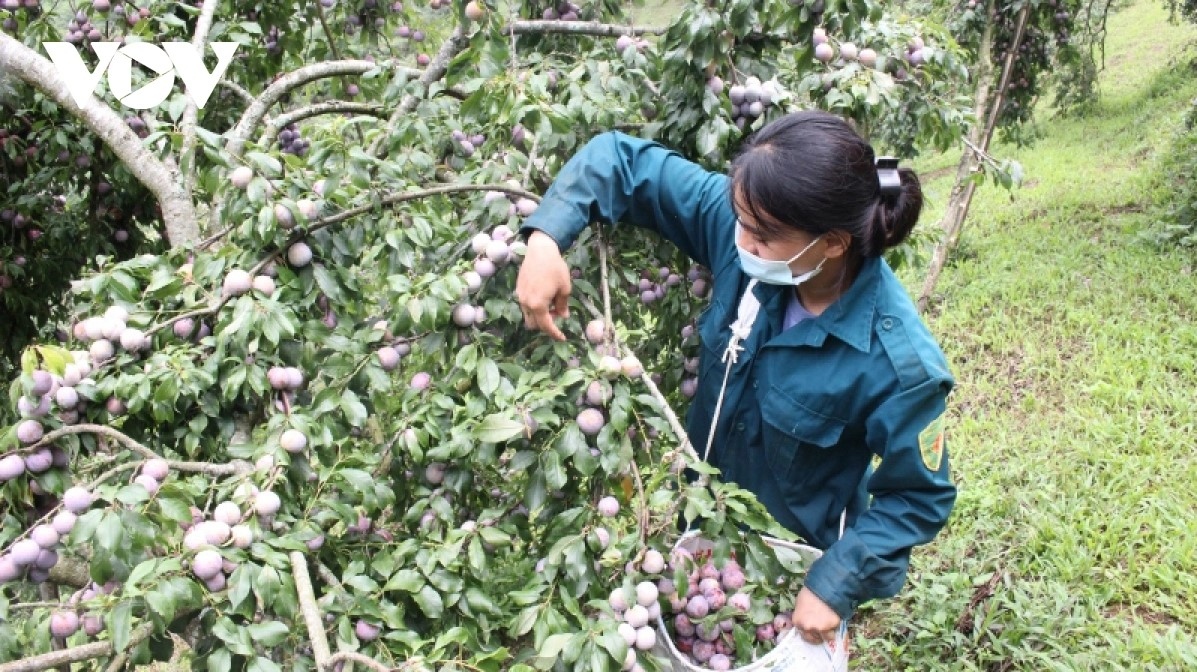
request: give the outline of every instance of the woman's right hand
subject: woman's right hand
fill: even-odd
[[[550,236],[540,231],[535,231],[528,237],[526,253],[517,278],[516,296],[524,316],[526,328],[543,331],[556,340],[563,341],[567,338],[554,323],[554,317],[569,317],[568,299],[572,289],[570,271],[561,254],[556,241]]]

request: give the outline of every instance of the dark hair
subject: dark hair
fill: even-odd
[[[787,229],[778,227],[773,221],[816,235],[836,230],[846,231],[851,234],[857,254],[864,257],[878,256],[905,240],[919,219],[923,201],[920,183],[916,173],[908,168],[899,168],[901,187],[899,195],[882,197],[873,148],[842,118],[820,111],[803,111],[790,114],[770,123],[750,137],[732,163],[730,188],[753,218],[762,237],[768,238],[784,235]]]

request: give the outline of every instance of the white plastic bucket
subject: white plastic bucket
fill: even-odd
[[[741,667],[732,668],[731,672],[846,672],[848,668],[848,648],[846,642],[846,624],[842,624],[835,642],[816,645],[809,644],[792,627],[781,635],[773,649],[759,659]],[[674,672],[709,672],[710,668],[694,665],[686,655],[677,650],[663,617],[657,618],[658,641],[655,651],[658,655],[670,658]],[[819,549],[766,536],[764,540],[770,547],[794,550],[803,557],[807,566],[824,554]],[[676,545],[696,554],[713,549],[713,543],[697,536],[694,531],[683,536]]]

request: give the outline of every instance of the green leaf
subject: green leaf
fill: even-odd
[[[558,490],[566,485],[567,479],[567,474],[559,454],[554,451],[548,451],[542,457],[542,468],[544,475],[546,486],[552,490]]]
[[[482,547],[482,543],[479,537],[476,536],[471,539],[467,549],[468,560],[471,568],[480,575],[485,574],[487,565],[486,560],[486,555]]]
[[[543,658],[556,659],[565,648],[575,637],[575,633],[558,633],[550,636],[546,639],[537,652],[537,657]]]
[[[488,358],[484,358],[479,362],[477,376],[479,388],[483,394],[488,397],[492,396],[499,386],[501,380],[501,376],[497,365],[494,361]]]
[[[181,500],[162,497],[158,497],[157,502],[158,506],[164,516],[173,521],[181,524],[190,523],[192,519],[192,515],[189,504]]]
[[[444,607],[442,596],[431,586],[425,585],[412,597],[428,617],[432,619],[438,619],[442,616]]]
[[[130,599],[117,604],[108,615],[108,629],[115,651],[127,651],[131,637],[132,627],[132,610],[134,602]]]
[[[486,416],[474,431],[475,438],[485,443],[501,443],[521,435],[524,430],[524,423],[496,413]]]
[[[124,531],[120,516],[111,512],[106,512],[102,521],[97,528],[95,534],[95,541],[98,546],[110,553],[119,548]]]
[[[349,389],[345,389],[342,393],[341,398],[341,408],[345,414],[345,419],[353,426],[359,427],[364,425],[368,417],[368,412],[355,393]]]
[[[153,591],[145,594],[145,599],[150,609],[161,617],[166,622],[172,621],[177,610],[176,602],[173,595],[165,592]]]
[[[290,632],[290,627],[279,621],[266,621],[253,624],[248,627],[250,638],[268,647],[273,647],[285,640]]]
[[[267,566],[263,566],[259,572],[258,579],[253,588],[254,592],[263,606],[268,607],[272,605],[279,592],[281,585],[281,581],[278,572],[273,567]]]
[[[238,609],[251,594],[254,582],[259,572],[259,566],[248,563],[240,563],[230,576],[228,582],[228,598],[234,609]]]
[[[421,589],[424,585],[425,581],[423,577],[418,571],[410,569],[404,569],[395,573],[384,586],[384,591],[399,590],[410,593],[415,593]]]
[[[206,669],[210,672],[227,672],[231,670],[232,666],[231,654],[228,649],[219,648],[212,651],[207,658]]]

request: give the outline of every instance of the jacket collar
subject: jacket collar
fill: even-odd
[[[871,344],[871,335],[882,282],[882,258],[872,257],[863,260],[857,276],[848,291],[821,314],[813,318],[809,318],[790,330],[780,332],[792,288],[774,285],[758,285],[757,291],[761,299],[763,313],[768,315],[771,333],[777,336],[769,341],[769,345],[791,345],[796,344],[821,345],[827,335],[834,336],[846,344],[862,352],[868,352]]]

